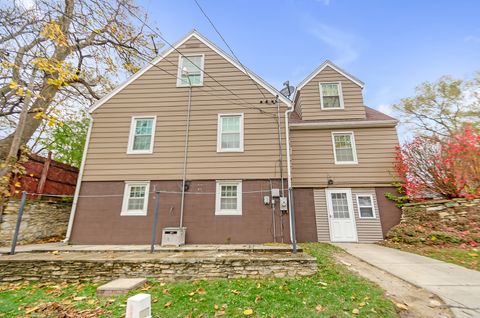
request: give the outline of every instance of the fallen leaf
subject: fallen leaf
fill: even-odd
[[[408,306],[406,304],[400,303],[396,303],[396,305],[395,303],[396,307],[402,310],[408,310]]]
[[[323,311],[324,309],[322,305],[318,304],[315,308],[316,312],[319,313]]]
[[[163,289],[162,292],[164,294],[169,294],[169,290],[167,289]]]
[[[187,295],[192,296],[196,295],[195,294],[195,292],[191,292]]]
[[[172,306],[172,301],[168,301],[168,302],[164,304],[164,308],[168,308]]]
[[[243,312],[244,315],[247,316],[253,315],[253,310],[249,308],[247,310],[246,308]]]
[[[239,295],[241,293],[239,291],[235,290],[231,290],[232,293],[236,295]]]
[[[255,303],[257,303],[263,298],[261,296],[257,294],[255,298]]]
[[[219,317],[225,315],[225,311],[224,310],[220,310],[215,313],[215,317]]]
[[[195,291],[200,295],[202,295],[206,294],[206,293],[205,289],[201,288],[199,288]]]
[[[214,304],[214,310],[218,310],[219,308],[220,307],[216,304]]]
[[[365,302],[361,302],[359,305],[361,307],[363,307],[367,304]]]
[[[79,297],[74,297],[73,300],[76,301],[81,301],[86,299],[88,297],[84,296],[77,296]]]
[[[352,313],[356,315],[358,315],[360,313],[359,309],[356,308],[352,310]]]

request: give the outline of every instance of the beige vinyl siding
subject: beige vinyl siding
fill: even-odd
[[[336,119],[363,119],[366,117],[361,87],[346,77],[336,71],[332,67],[327,66],[303,87],[301,88],[301,92],[297,100],[297,104],[301,107],[302,120]],[[344,102],[344,109],[332,110],[322,110],[320,104],[320,92],[319,83],[323,82],[341,82]]]
[[[280,178],[278,136],[276,119],[277,109],[275,104],[260,104],[260,100],[265,99],[251,79],[221,56],[193,37],[178,49],[183,53],[196,53],[205,54],[204,66],[206,71],[219,82],[238,95],[240,99],[205,74],[203,87],[193,87],[192,96],[187,179],[251,179]],[[92,113],[94,122],[84,170],[83,181],[148,180],[179,180],[182,176],[186,116],[188,97],[188,87],[176,87],[177,79],[156,67],[152,67]],[[244,113],[244,152],[231,152],[217,153],[217,122],[219,113]],[[157,115],[153,154],[126,154],[132,116],[146,116]],[[179,56],[178,52],[173,52],[157,65],[172,74],[177,75]],[[281,119],[283,150],[285,147],[283,114],[287,105],[281,104]],[[274,96],[258,84],[258,86],[269,100],[274,100]],[[268,116],[260,113],[254,107],[262,108]]]
[[[356,226],[358,241],[361,243],[372,243],[383,239],[382,229],[378,209],[378,205],[374,188],[352,188],[352,199],[354,211]],[[330,241],[329,224],[325,188],[314,189],[315,213],[315,217],[317,228],[317,236],[319,241]],[[371,194],[373,197],[375,213],[375,219],[370,219],[360,218],[358,208],[356,196],[358,194]]]
[[[393,180],[392,175],[392,169],[395,147],[398,143],[395,127],[369,128],[323,130],[319,129],[291,130],[290,135],[290,140],[292,151],[292,178],[294,187],[326,187],[328,179],[333,179],[335,187],[389,186]],[[332,131],[353,131],[355,140],[358,164],[350,164],[336,165],[334,161],[332,138]]]
[[[380,220],[377,200],[375,190],[374,188],[352,188],[352,199],[354,210],[357,231],[358,239],[359,243],[371,243],[379,241],[383,239],[383,234]],[[357,194],[368,194],[372,195],[373,199],[373,203],[375,212],[375,218],[360,218],[358,206],[357,201]]]
[[[326,242],[330,241],[329,224],[327,209],[325,188],[319,189],[314,189],[315,218],[316,221],[318,241],[322,242]]]

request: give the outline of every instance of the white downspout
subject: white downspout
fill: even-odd
[[[87,116],[90,120],[89,126],[86,139],[83,153],[82,160],[78,176],[73,201],[67,229],[66,238],[61,242],[69,244],[69,243],[74,221],[78,199],[80,191],[81,185],[87,153],[90,140],[91,133],[93,125],[93,119],[89,113],[87,113]]]
[[[288,194],[288,198],[290,226],[290,235],[294,254],[297,252],[297,246],[295,230],[295,218],[294,213],[293,194],[291,176],[290,140],[289,137],[289,114],[295,110],[293,105],[285,111],[285,121],[286,141],[287,163],[287,178]]]

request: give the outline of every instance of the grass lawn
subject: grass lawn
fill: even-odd
[[[319,243],[303,244],[303,249],[318,259],[319,271],[315,276],[295,279],[260,279],[202,280],[191,282],[161,283],[152,280],[143,287],[131,292],[130,295],[142,292],[151,293],[153,301],[153,317],[323,317],[397,317],[393,303],[384,297],[382,289],[349,271],[343,266],[334,261],[332,255],[338,249],[331,245]],[[95,296],[96,284],[23,283],[0,285],[0,317],[120,317],[125,313],[126,296],[98,300]]]
[[[407,245],[409,244],[393,243],[389,242],[384,245],[389,247],[396,248],[401,250],[418,254],[436,259],[447,262],[459,265],[467,268],[475,270],[480,271],[480,252],[478,249],[472,248],[463,249],[458,247],[427,246]]]

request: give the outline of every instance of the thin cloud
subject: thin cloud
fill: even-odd
[[[379,111],[384,113],[390,116],[392,116],[394,115],[394,111],[393,110],[392,105],[388,104],[380,104],[377,108]]]
[[[358,59],[360,54],[359,51],[358,39],[352,34],[328,25],[320,23],[316,23],[310,28],[309,32],[318,39],[328,45],[336,52],[336,56],[330,58],[337,64],[344,66],[353,62]]]
[[[466,42],[480,43],[480,36],[469,35],[465,37],[464,40]]]

